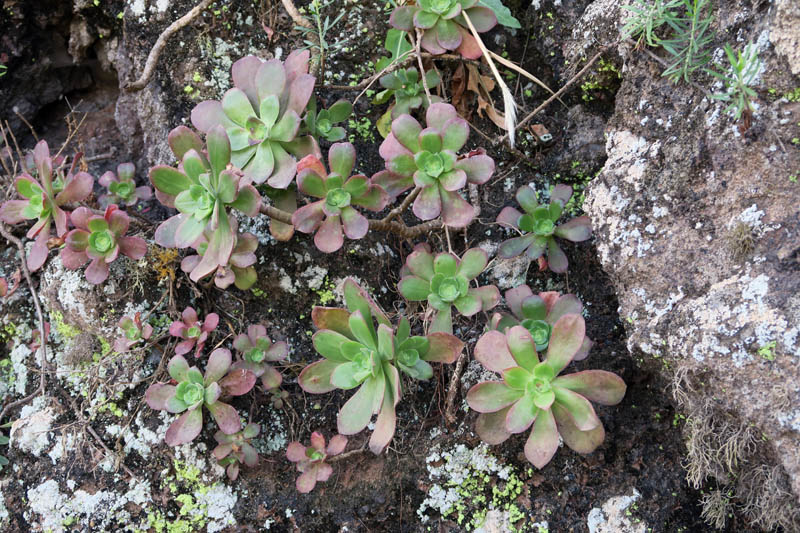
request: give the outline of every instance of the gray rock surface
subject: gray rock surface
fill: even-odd
[[[800,496],[800,350],[800,280],[798,258],[800,251],[800,187],[796,184],[800,153],[790,140],[798,136],[800,105],[760,90],[751,127],[746,130],[724,111],[726,105],[709,99],[696,87],[682,83],[675,86],[660,76],[661,67],[642,53],[621,48],[625,63],[622,87],[617,94],[616,110],[606,129],[608,159],[602,172],[587,190],[585,209],[592,218],[600,260],[616,284],[620,308],[629,335],[628,346],[634,357],[669,377],[677,371],[695,385],[678,388],[679,402],[698,422],[701,411],[712,419],[725,413],[742,428],[754,427],[759,438],[741,445],[752,461],[777,462],[788,474],[795,497]],[[758,88],[777,87],[779,96],[799,84],[786,72],[796,64],[798,25],[787,28],[797,4],[783,1],[769,8],[767,15],[757,14],[757,2],[739,1],[720,9],[715,27],[714,58],[723,58],[720,48],[728,40],[737,48],[754,41],[764,66],[755,83]],[[622,26],[615,11],[590,8],[576,28]],[[592,47],[579,31],[565,49],[585,51]],[[710,77],[703,77],[697,84],[719,93],[723,88]],[[693,479],[704,482],[710,468]],[[740,467],[728,465],[731,475]],[[720,61],[718,71],[729,67]]]

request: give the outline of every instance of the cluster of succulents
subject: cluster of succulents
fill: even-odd
[[[396,422],[395,407],[401,398],[401,382],[398,369],[416,379],[427,379],[431,377],[430,363],[453,363],[463,349],[463,342],[449,333],[432,333],[426,336],[410,336],[410,323],[404,317],[395,328],[385,313],[355,280],[348,278],[344,284],[345,308],[314,307],[311,318],[318,330],[312,337],[314,348],[324,358],[303,369],[298,379],[300,386],[307,392],[315,394],[326,393],[336,389],[357,390],[340,410],[337,420],[338,432],[343,435],[351,435],[361,432],[368,424],[373,414],[378,415],[368,447],[375,453],[380,453],[390,442],[394,434]]]
[[[109,277],[109,265],[121,254],[138,261],[148,252],[145,239],[127,235],[131,218],[121,209],[154,196],[175,214],[159,224],[153,239],[159,246],[194,250],[183,257],[180,268],[205,289],[210,287],[248,289],[256,283],[258,237],[239,230],[240,221],[263,212],[270,215],[270,230],[277,240],[288,240],[296,231],[312,235],[315,246],[324,253],[337,253],[348,239],[362,239],[373,227],[406,227],[400,212],[409,206],[420,221],[439,219],[445,227],[465,228],[476,218],[476,208],[465,199],[465,188],[485,184],[495,172],[495,161],[481,148],[463,152],[471,129],[452,105],[424,94],[423,83],[435,88],[441,81],[435,70],[399,69],[381,77],[380,103],[394,97],[390,131],[378,149],[385,167],[371,177],[355,173],[356,151],[340,125],[352,114],[353,105],[343,100],[318,111],[307,51],[293,52],[284,61],[246,56],[232,66],[233,87],[218,101],[202,101],[191,111],[191,123],[205,138],[186,126],[176,127],[167,138],[178,165],[156,165],[149,170],[150,187],[136,187],[134,166],[128,162],[101,176],[103,212],[71,206],[91,196],[94,180],[88,173],[61,168],[63,160],[51,158],[45,141],[38,143],[15,185],[21,198],[0,205],[0,219],[11,224],[35,219],[27,237],[35,240],[27,265],[34,271],[45,263],[53,224],[64,267],[74,269],[90,262],[85,274],[90,283],[101,283]],[[466,344],[453,334],[455,319],[493,310],[502,302],[498,287],[478,284],[490,258],[481,248],[435,253],[429,243],[421,243],[407,256],[396,289],[408,302],[428,302],[419,324],[411,314],[390,317],[352,277],[343,282],[344,308],[316,306],[312,310],[314,350],[323,358],[304,367],[296,381],[305,392],[354,391],[337,414],[337,434],[327,446],[321,433],[313,432],[310,447],[292,441],[285,454],[298,468],[297,490],[307,493],[333,473],[328,459],[344,452],[348,436],[362,432],[377,414],[368,446],[375,455],[385,450],[394,436],[404,379],[429,380],[436,374],[435,363],[451,364],[460,356]],[[467,394],[468,405],[478,412],[477,434],[492,445],[531,429],[524,453],[538,469],[549,463],[561,440],[579,453],[589,453],[603,441],[604,429],[590,402],[613,406],[625,395],[625,382],[610,372],[592,370],[559,376],[572,361],[586,358],[593,343],[586,336],[582,305],[576,296],[549,292],[535,293],[525,284],[505,292],[506,311],[495,312],[475,348],[475,359],[503,380],[479,383]],[[228,400],[252,392],[279,408],[289,401],[277,363],[288,359],[288,343],[271,340],[264,325],[252,325],[232,339],[235,361],[220,334],[212,339],[221,317],[211,311],[203,318],[190,306],[168,327],[175,346],[167,367],[170,380],[151,384],[144,396],[149,407],[177,415],[164,439],[172,446],[188,443],[202,433],[206,409],[219,427],[213,456],[234,481],[243,465],[255,467],[259,456],[253,444],[262,427],[252,422],[243,427],[240,415]],[[523,254],[558,273],[567,271],[567,259],[555,237],[579,243],[592,235],[587,216],[558,224],[573,189],[558,184],[543,205],[532,188],[523,186],[515,195],[524,212],[505,206],[496,222],[521,233],[498,246],[498,258],[510,258]],[[493,11],[474,0],[421,0],[395,8],[390,21],[395,28],[421,35],[421,47],[435,55],[452,49],[471,59],[482,54],[469,28],[487,32],[498,22]],[[113,343],[115,352],[138,352],[157,343],[151,326],[137,312],[118,321],[123,335]],[[380,220],[369,220],[359,209],[379,213],[405,196],[401,207]],[[202,367],[205,346],[219,340],[201,369],[188,363],[184,355],[192,353]]]

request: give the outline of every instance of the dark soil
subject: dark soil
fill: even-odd
[[[526,488],[516,502],[530,521],[548,520],[551,532],[587,531],[587,514],[611,497],[630,493],[634,487],[642,494],[633,514],[656,532],[713,531],[700,517],[699,493],[687,486],[681,462],[685,451],[681,435],[682,421],[671,405],[667,384],[641,368],[629,354],[613,288],[597,261],[592,243],[565,246],[571,267],[567,278],[530,266],[527,283],[542,290],[555,281],[579,295],[588,308],[587,333],[596,343],[589,358],[575,369],[600,368],[621,374],[629,388],[621,405],[597,409],[607,432],[605,443],[592,455],[580,456],[563,447],[543,470],[526,475],[529,465],[522,454],[523,436],[514,437],[491,452],[520,471]],[[473,426],[475,415],[457,411],[458,423],[448,428],[442,415],[452,368],[439,368],[430,383],[404,383],[405,396],[398,407],[398,428],[391,447],[378,458],[367,452],[335,464],[335,475],[307,496],[294,491],[295,468],[279,454],[263,458],[257,468],[243,471],[236,485],[241,494],[236,511],[240,531],[258,530],[267,518],[275,519],[274,531],[332,532],[347,531],[401,532],[461,530],[455,522],[435,519],[422,526],[416,516],[428,478],[425,459],[434,443],[449,448],[460,442],[472,447],[480,441],[468,431],[457,438],[449,437],[462,425]],[[336,412],[349,395],[337,392],[317,397],[304,394],[295,381],[303,365],[318,359],[310,343],[311,307],[319,302],[319,295],[310,290],[292,294],[279,288],[279,266],[295,281],[309,265],[295,259],[308,253],[314,264],[327,269],[328,280],[354,275],[372,289],[385,310],[401,311],[404,304],[394,288],[402,262],[414,245],[391,234],[372,233],[360,242],[347,241],[341,251],[328,255],[317,252],[309,236],[297,235],[288,243],[261,245],[259,255],[265,257],[256,287],[265,295],[197,286],[178,270],[176,285],[176,309],[192,304],[202,313],[218,312],[223,322],[211,344],[222,341],[230,326],[237,333],[252,323],[264,323],[273,338],[291,341],[291,362],[283,367],[285,389],[291,394],[288,405],[276,413],[267,395],[259,390],[234,401],[240,412],[250,411],[253,421],[268,427],[269,417],[279,416],[291,439],[305,441],[315,429],[329,437],[336,433]],[[578,88],[565,97],[566,107],[554,103],[540,118],[556,139],[548,148],[537,147],[524,138],[520,144],[526,160],[473,134],[468,147],[485,147],[498,164],[495,177],[481,189],[481,221],[451,237],[457,254],[485,240],[501,241],[504,233],[491,223],[503,206],[513,204],[513,192],[504,191],[504,178],[515,177],[516,187],[532,181],[542,190],[559,181],[581,185],[602,167],[603,157],[591,157],[576,167],[566,145],[575,126],[566,109],[585,102]],[[492,33],[486,41],[494,44],[496,35],[509,55],[553,88],[562,85],[563,60],[550,44],[570,32],[568,13],[581,13],[588,0],[574,1],[546,22],[555,27],[549,34],[538,12],[526,1],[509,3],[524,27],[513,39],[501,29]],[[70,102],[83,101],[89,123],[71,146],[94,154],[114,150],[115,158],[93,164],[89,169],[97,176],[129,157],[113,125],[114,85],[96,81],[91,85],[60,88]],[[44,104],[31,122],[56,147],[66,136],[63,119],[68,110],[65,101]],[[171,452],[164,444],[148,462],[132,452],[125,460],[125,466],[159,486],[159,472],[172,464]],[[29,486],[55,474],[48,459],[36,461],[12,449],[7,452],[12,463],[25,467],[17,476]],[[93,457],[76,457],[67,475],[80,485],[115,486],[110,476],[92,468]],[[369,176],[384,167],[376,149],[380,139],[374,128],[375,141],[355,136],[359,169]],[[4,489],[13,531],[26,531],[25,495],[16,484]],[[604,120],[614,111],[614,86],[591,95],[588,112]],[[376,57],[370,47],[355,47],[351,54],[338,58],[336,68],[348,72]],[[481,334],[487,318],[483,315],[457,321],[457,330],[470,347]],[[64,411],[57,421],[60,426],[75,422],[68,394],[49,378],[48,394],[59,397]],[[357,118],[368,117],[374,125],[385,109],[362,98],[356,107]],[[535,87],[529,96],[512,84],[527,110],[547,97],[544,91]],[[476,113],[469,120],[490,138],[499,135],[496,126]],[[279,18],[281,39],[269,45],[291,49],[289,22]],[[0,268],[8,274],[16,269],[16,257],[8,247],[0,255]],[[328,104],[341,97],[353,98],[358,92],[321,90],[318,97]],[[157,224],[167,213],[153,200],[142,215]],[[152,283],[142,296],[125,287],[131,297],[157,301],[162,291]],[[441,250],[447,247],[444,234],[437,232],[420,239]],[[455,64],[438,62],[448,94]],[[368,431],[352,437],[347,449],[357,449],[370,437]],[[125,401],[144,396],[145,383],[126,393]],[[750,532],[736,516],[726,531]],[[212,429],[205,429],[199,440],[213,448]],[[31,147],[35,141],[19,127],[22,147]],[[110,416],[92,421],[96,428],[117,421]],[[383,17],[377,17],[375,36],[384,35]],[[443,433],[433,443],[428,434],[437,426]],[[378,244],[392,249],[392,254],[374,254]],[[177,504],[165,497],[164,509],[178,510]],[[7,357],[7,349],[0,345],[0,358]],[[405,215],[406,223],[415,224],[412,214]],[[383,2],[373,2],[378,13]],[[157,362],[161,353],[149,355]]]

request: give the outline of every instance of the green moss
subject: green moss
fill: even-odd
[[[211,487],[204,484],[201,479],[201,472],[199,468],[176,459],[173,463],[174,475],[169,476],[162,481],[162,488],[166,488],[180,507],[179,516],[172,520],[168,520],[161,511],[148,512],[148,522],[153,531],[157,533],[190,533],[203,530],[208,522],[207,505],[197,503],[197,495],[206,494]]]
[[[758,350],[758,355],[764,359],[768,361],[774,361],[775,357],[775,349],[777,344],[776,341],[771,341],[761,346]]]
[[[785,98],[791,102],[799,102],[800,100],[800,87],[798,87],[793,90],[785,94],[784,97]]]
[[[355,134],[350,134],[349,137],[350,143],[355,142],[356,134],[360,137],[365,141],[375,141],[375,136],[372,130],[372,123],[370,119],[366,117],[362,117],[360,120],[350,119],[348,121],[348,126],[351,130],[355,130]]]
[[[66,340],[71,340],[82,332],[77,328],[64,322],[63,314],[59,311],[55,310],[50,310],[50,320],[54,330]]]

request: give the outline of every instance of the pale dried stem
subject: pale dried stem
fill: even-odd
[[[24,246],[21,240],[12,235],[7,229],[5,225],[0,222],[0,234],[7,240],[18,248],[20,259],[21,268],[30,290],[38,321],[41,341],[41,345],[38,351],[41,355],[40,362],[41,371],[39,385],[33,393],[19,400],[12,402],[4,407],[0,413],[0,420],[1,422],[10,410],[26,403],[45,392],[45,378],[47,367],[47,338],[45,330],[45,321],[37,291],[34,286],[31,274],[28,268]]]
[[[446,397],[445,406],[445,419],[450,425],[456,422],[455,412],[455,398],[459,382],[464,365],[468,357],[467,352],[462,352],[458,359],[452,376],[449,385]]]
[[[125,91],[132,92],[142,90],[149,82],[153,74],[160,55],[170,38],[177,32],[189,24],[205,9],[214,1],[212,0],[204,0],[183,16],[168,26],[159,36],[155,44],[151,50],[146,61],[144,70],[140,78],[135,81],[123,87]],[[288,0],[283,0],[285,5]]]
[[[422,31],[418,28],[416,28],[416,37],[414,43],[418,63],[420,71],[420,75],[429,106],[430,106],[431,102],[431,96],[430,89],[428,86],[422,61],[420,45],[421,45]]]

